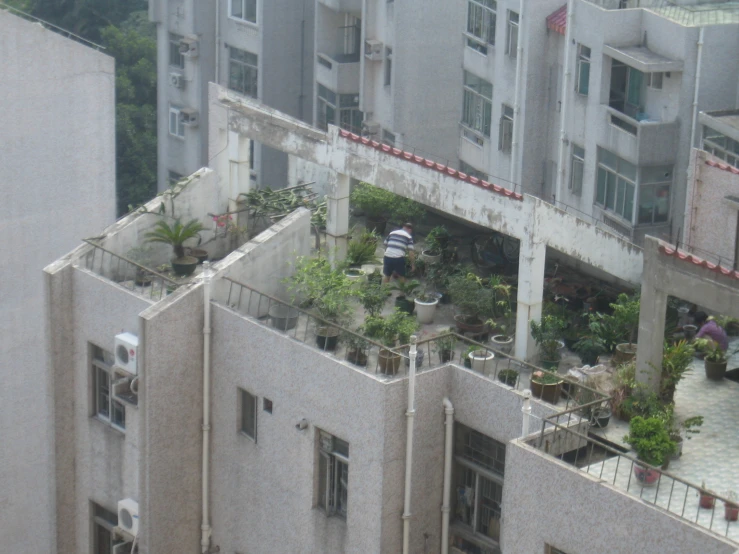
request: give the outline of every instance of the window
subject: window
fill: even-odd
[[[571,171],[570,175],[569,188],[574,194],[580,195],[582,190],[585,152],[583,148],[574,144],[572,146]]]
[[[178,68],[183,69],[185,64],[185,59],[180,50],[180,42],[183,38],[181,35],[171,34],[169,36],[169,65]]]
[[[323,431],[319,431],[318,488],[318,505],[326,511],[327,515],[336,515],[345,518],[347,513],[348,489],[349,447],[348,443]]]
[[[642,167],[638,191],[638,216],[637,223],[650,225],[666,223],[669,217],[670,199],[670,192],[673,170],[672,166],[654,166],[650,167]]]
[[[654,72],[652,73],[647,73],[646,76],[647,87],[658,90],[661,90],[663,87],[663,80],[664,72]]]
[[[609,98],[609,106],[633,118],[637,118],[638,114],[644,111],[643,106],[643,101],[645,96],[644,83],[644,73],[643,73],[616,60],[612,60],[610,89]]]
[[[506,53],[509,57],[516,58],[517,56],[518,41],[519,21],[519,14],[510,10],[508,11],[507,26],[507,30]]]
[[[181,109],[175,106],[170,105],[169,112],[169,134],[176,137],[180,138],[184,138],[184,124],[182,120],[181,113]]]
[[[382,132],[382,142],[389,145],[394,146],[395,144],[396,139],[395,134],[387,130],[383,129]]]
[[[392,48],[386,46],[385,51],[385,56],[384,79],[384,85],[387,86],[391,85],[392,73]]]
[[[464,71],[463,117],[462,122],[465,126],[487,137],[490,136],[491,125],[493,85],[489,82],[471,73]]]
[[[91,539],[94,554],[112,554],[115,543],[113,530],[118,524],[118,520],[117,513],[106,509],[95,503],[91,503],[91,507],[93,531]]]
[[[460,159],[459,166],[459,170],[464,173],[470,176],[483,180],[489,179],[487,173],[481,171],[476,169],[472,166],[461,160]]]
[[[268,412],[266,413],[272,414],[273,410],[273,401],[269,399],[265,398],[263,398],[263,411]]]
[[[343,129],[352,131],[357,133],[361,133],[363,118],[363,113],[358,109],[359,103],[359,94],[337,94],[324,86],[318,83],[318,97],[317,101],[318,117],[318,126],[326,131],[329,124],[338,125]]]
[[[596,194],[596,204],[619,215],[630,223],[632,222],[637,168],[632,164],[603,149],[598,149],[597,187]]]
[[[468,0],[467,29],[467,46],[483,54],[487,55],[488,51],[488,45],[493,46],[495,42],[496,13],[497,3],[495,0]]]
[[[240,419],[240,431],[245,435],[252,439],[256,442],[257,438],[257,408],[258,402],[256,396],[242,389],[239,389],[241,418]]]
[[[114,361],[113,354],[91,344],[93,397],[93,414],[99,419],[109,423],[113,426],[122,430],[125,429],[125,405],[113,398],[112,381],[112,368]]]
[[[510,153],[512,149],[514,112],[510,106],[503,104],[499,130],[499,150],[505,153]]]
[[[253,23],[257,21],[256,16],[257,0],[230,0],[230,8],[229,13],[231,17]]]
[[[454,512],[455,520],[469,532],[497,541],[500,537],[500,524],[502,509],[502,495],[505,459],[505,445],[457,422],[455,429],[455,442],[454,463],[455,503]]]
[[[591,49],[579,43],[578,48],[577,75],[576,88],[576,93],[587,96],[589,89],[590,58],[591,54]]]
[[[258,55],[232,47],[229,47],[229,81],[228,88],[240,93],[254,98],[258,98]]]
[[[703,149],[718,158],[726,162],[734,167],[739,168],[739,141],[734,140],[723,134],[708,127],[703,126]]]

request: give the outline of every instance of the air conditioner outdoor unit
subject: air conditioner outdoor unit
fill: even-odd
[[[134,500],[129,498],[118,501],[118,527],[128,534],[135,538],[138,534],[139,528],[139,518],[138,503]]]
[[[381,124],[370,121],[364,121],[363,124],[362,134],[366,136],[375,136],[379,134],[381,130]]]
[[[365,48],[364,53],[366,58],[371,61],[382,61],[383,43],[380,41],[369,39],[365,41]]]
[[[171,86],[181,89],[184,88],[185,83],[184,76],[180,73],[174,72],[169,73],[169,82]]]
[[[138,341],[137,336],[127,332],[115,335],[115,366],[131,375],[137,375]]]
[[[184,125],[193,127],[198,125],[199,121],[199,116],[198,111],[193,109],[188,108],[180,110],[180,120]]]
[[[199,44],[197,39],[192,37],[186,37],[181,39],[179,44],[180,44],[179,50],[182,55],[190,57],[197,57],[199,53]]]
[[[114,397],[117,399],[133,405],[138,405],[139,376],[132,377],[122,372],[114,371],[113,390]]]

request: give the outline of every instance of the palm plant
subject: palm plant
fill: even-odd
[[[185,256],[183,243],[189,239],[199,237],[199,233],[205,228],[202,225],[196,218],[183,225],[179,218],[175,220],[173,225],[162,219],[155,224],[154,230],[146,233],[145,237],[148,242],[154,242],[170,244],[173,248],[175,259],[181,258]]]

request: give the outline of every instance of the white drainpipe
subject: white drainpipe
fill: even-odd
[[[568,0],[567,9],[567,17],[565,38],[563,79],[561,95],[562,99],[560,125],[560,140],[559,159],[556,184],[554,193],[555,197],[555,206],[557,201],[561,201],[565,171],[565,157],[567,137],[566,127],[567,125],[567,114],[569,102],[569,98],[572,91],[570,86],[572,50],[572,32],[574,24],[574,0]]]
[[[511,162],[509,172],[509,180],[513,183],[517,183],[520,177],[518,170],[519,166],[517,158],[518,158],[519,143],[518,138],[520,127],[520,88],[521,76],[523,65],[523,44],[525,37],[525,20],[523,11],[524,5],[524,0],[519,0],[519,23],[517,47],[517,57],[514,92],[514,115],[512,133]]]
[[[451,469],[453,442],[454,408],[449,398],[444,397],[443,403],[445,414],[445,442],[444,465],[442,513],[441,552],[441,554],[448,554],[449,536],[450,502],[451,476]]]
[[[409,360],[410,362],[408,392],[408,408],[406,413],[407,421],[407,431],[405,473],[404,507],[403,520],[403,554],[408,554],[409,550],[409,542],[411,509],[411,484],[413,452],[413,441],[415,410],[415,377],[416,371],[417,337],[413,334],[410,338]]]
[[[697,53],[696,72],[694,82],[694,96],[692,106],[692,119],[690,135],[690,147],[692,155],[692,149],[695,143],[695,131],[697,123],[698,103],[700,79],[700,73],[702,62],[702,52],[704,41],[704,35],[705,27],[701,27],[699,33],[699,37],[697,45]],[[690,209],[693,204],[686,199],[685,204],[685,208],[683,218],[683,225],[684,227],[691,218]],[[684,230],[683,235],[683,241],[688,242],[686,238],[689,234],[688,230]],[[690,169],[688,167],[687,174],[689,180],[690,178]]]
[[[215,83],[220,84],[219,80],[220,70],[220,49],[221,45],[220,34],[220,0],[215,0],[215,70]]]
[[[531,391],[528,389],[524,389],[523,394],[524,400],[522,408],[523,417],[522,418],[522,437],[526,437],[529,433],[530,425],[531,403]]]
[[[210,552],[211,527],[209,517],[209,446],[210,424],[210,340],[211,336],[210,315],[210,303],[212,275],[209,262],[204,262],[203,270],[204,315],[203,338],[203,397],[202,450],[202,512],[201,535],[201,550],[204,554]]]

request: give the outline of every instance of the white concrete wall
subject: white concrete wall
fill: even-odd
[[[0,301],[4,316],[0,329],[0,373],[3,383],[0,401],[0,496],[5,504],[0,512],[0,533],[5,551],[49,553],[53,547],[53,522],[51,390],[45,375],[45,352],[43,268],[78,243],[80,238],[95,234],[115,218],[114,62],[111,57],[0,9],[0,110],[3,119],[0,128],[0,166],[3,170],[0,227],[4,232],[0,269],[3,292]]]

